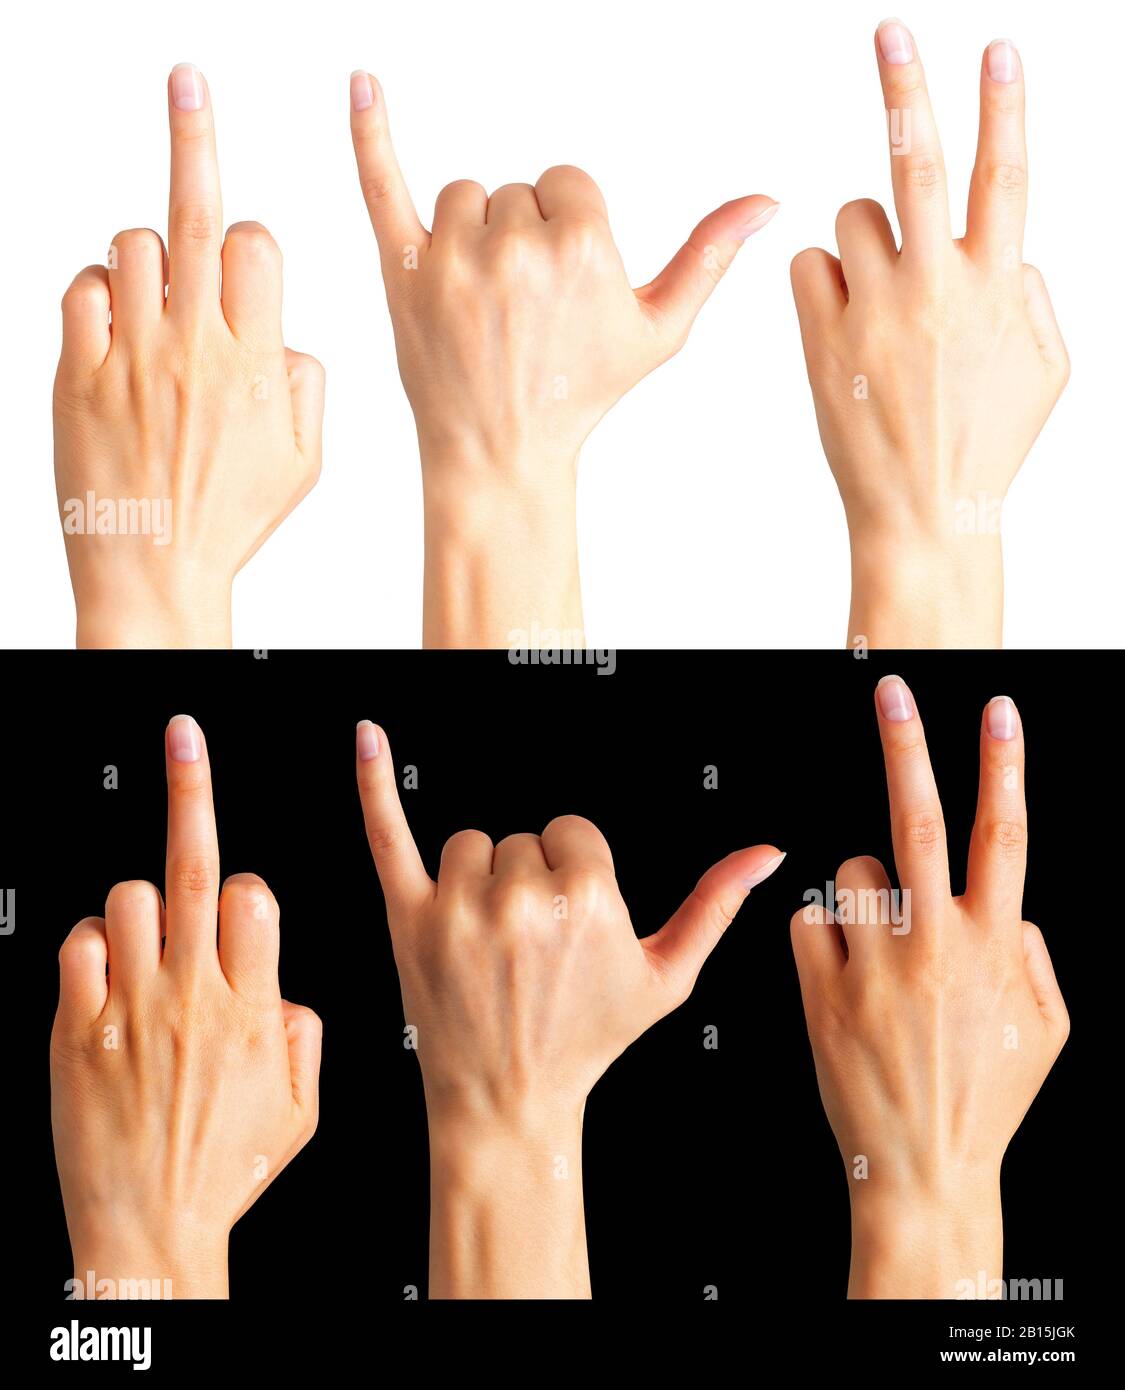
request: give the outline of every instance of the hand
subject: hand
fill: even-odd
[[[837,914],[810,906],[792,918],[792,938],[821,1096],[849,1174],[853,1236],[850,1296],[954,1298],[984,1270],[988,1283],[1001,1277],[1002,1233],[998,1179],[1004,1151],[1068,1037],[1069,1021],[1041,932],[1022,918],[1026,833],[1023,730],[1013,702],[1001,696],[986,706],[981,731],[979,797],[963,897],[952,897],[941,807],[914,698],[898,677],[885,677],[876,690],[878,719],[885,757],[895,860],[902,891],[897,905],[882,865],[870,857],[848,860],[836,873]]]
[[[399,801],[393,764],[383,731],[364,721],[357,730],[357,774],[368,837],[384,894],[408,1026],[415,1030],[430,1125],[433,1216],[431,1222],[431,1296],[582,1297],[589,1294],[581,1195],[581,1124],[586,1097],[602,1073],[637,1037],[688,998],[696,976],[751,889],[775,869],[783,856],[767,845],[740,851],[712,868],[666,926],[639,941],[617,886],[608,844],[593,825],[577,816],[559,817],[539,835],[512,835],[497,845],[477,830],[461,832],[446,844],[436,885],[422,866]]]
[[[1017,51],[1003,40],[989,46],[982,63],[980,129],[964,239],[952,240],[945,174],[937,131],[912,36],[895,20],[877,30],[876,50],[892,139],[891,167],[902,250],[881,207],[868,199],[849,203],[835,223],[840,259],[818,249],[803,251],[792,264],[792,280],[821,438],[843,500],[851,539],[853,589],[848,642],[877,646],[999,646],[1002,632],[1001,501],[1066,382],[1069,363],[1040,273],[1021,261],[1026,198],[1023,73]]]
[[[117,1297],[138,1296],[136,1281],[162,1281],[152,1296],[173,1297],[225,1297],[227,1239],[231,1227],[311,1137],[317,1125],[321,1024],[314,1012],[281,999],[278,982],[279,908],[264,881],[252,874],[235,874],[218,890],[219,859],[207,753],[200,729],[188,716],[173,719],[166,734],[168,792],[167,911],[154,884],[121,882],[108,895],[104,918],[86,918],[71,931],[60,951],[60,998],[51,1041],[51,1098],[55,1149],[77,1279],[113,1280]]]
[[[630,288],[598,188],[584,172],[566,165],[548,170],[535,185],[509,184],[489,196],[481,186],[465,180],[446,187],[437,199],[431,235],[420,224],[391,147],[384,97],[375,79],[360,71],[351,78],[352,131],[362,188],[377,239],[403,382],[416,418],[422,460],[426,515],[425,640],[427,644],[510,646],[514,631],[556,630],[583,644],[574,520],[577,456],[586,436],[620,397],[682,346],[696,315],[747,237],[772,217],[777,205],[761,195],[732,201],[705,219],[657,280],[637,291]]]
[[[265,227],[249,222],[235,224],[221,240],[221,203],[210,95],[200,73],[183,64],[168,79],[172,149],[168,254],[157,232],[139,229],[119,234],[111,246],[109,269],[92,265],[78,275],[63,299],[63,345],[54,394],[56,484],[77,611],[79,646],[230,646],[230,596],[234,575],[314,484],[320,470],[324,377],[320,363],[284,348],[281,331],[281,255]]]

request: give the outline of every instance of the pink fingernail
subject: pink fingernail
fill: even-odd
[[[1007,40],[1002,39],[993,42],[989,47],[987,55],[988,76],[994,81],[1006,84],[1014,82],[1019,77],[1019,59],[1015,47]]]
[[[740,240],[745,240],[771,220],[778,209],[780,203],[774,202],[742,226],[737,234]]]
[[[743,880],[743,886],[748,891],[758,885],[775,872],[787,855],[783,852],[776,855],[753,871]]]
[[[357,753],[360,760],[367,761],[374,759],[379,754],[379,742],[377,729],[370,720],[363,720],[357,726]]]
[[[877,31],[879,47],[883,59],[887,64],[900,65],[911,62],[915,56],[911,37],[905,26],[896,19],[888,19],[881,23]]]
[[[171,72],[171,92],[173,105],[178,109],[188,111],[200,110],[203,105],[203,82],[201,73],[192,64],[179,64]]]
[[[351,73],[350,90],[352,107],[356,112],[365,110],[372,106],[374,99],[373,87],[369,74],[360,70]]]
[[[990,736],[998,740],[1009,741],[1015,738],[1017,725],[1016,714],[1014,703],[1007,697],[996,697],[988,704],[986,712],[986,726]]]
[[[169,751],[173,761],[184,762],[196,762],[201,756],[201,741],[198,727],[193,719],[187,715],[177,715],[169,723]]]
[[[913,718],[915,712],[911,693],[901,678],[894,675],[887,675],[878,682],[876,694],[880,713],[889,722],[904,722]]]

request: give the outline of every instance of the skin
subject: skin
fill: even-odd
[[[508,184],[491,194],[470,180],[450,184],[437,198],[431,232],[419,221],[391,145],[383,91],[368,73],[353,74],[351,126],[361,186],[376,235],[403,383],[415,415],[421,453],[425,506],[424,644],[431,646],[511,646],[521,633],[564,633],[560,646],[584,646],[575,525],[576,470],[579,451],[588,434],[620,397],[683,346],[696,315],[747,237],[771,217],[777,204],[760,194],[730,202],[705,219],[661,274],[642,289],[632,290],[610,231],[604,199],[590,176],[568,165],[548,169],[535,184]]]
[[[976,1289],[1002,1277],[1001,1165],[1005,1150],[1066,1040],[1070,1023],[1041,931],[1021,918],[1027,840],[1022,724],[1012,702],[1000,696],[985,709],[980,736],[980,786],[964,895],[953,897],[941,807],[914,698],[898,677],[886,677],[875,694],[885,759],[895,862],[910,907],[894,916],[887,909],[888,876],[875,858],[850,859],[836,871],[837,920],[823,908],[809,907],[793,916],[791,933],[821,1096],[848,1172],[852,1221],[851,1298],[949,1298],[964,1296],[964,1279]],[[881,900],[842,897],[880,891]],[[864,1177],[856,1165],[861,1155],[869,1165]]]
[[[897,21],[887,21],[876,34],[876,55],[892,136],[891,167],[901,246],[880,204],[862,199],[842,207],[835,226],[840,258],[819,249],[804,250],[792,263],[792,281],[822,443],[843,499],[851,541],[853,582],[848,645],[911,647],[999,646],[1002,634],[1000,504],[1067,380],[1070,366],[1041,275],[1022,260],[1027,174],[1022,66],[1014,48],[999,40],[982,58],[979,135],[964,238],[953,240],[941,148],[915,44]]]
[[[89,266],[77,276],[63,299],[63,346],[54,389],[55,468],[60,514],[70,499],[131,499],[171,503],[171,543],[155,544],[151,534],[66,534],[66,546],[76,605],[78,646],[229,647],[231,640],[231,590],[235,574],[314,484],[320,472],[324,374],[319,362],[284,347],[281,328],[281,251],[266,229],[254,221],[234,224],[224,237],[211,99],[202,75],[181,66],[168,78],[171,161],[168,250],[154,230],[122,231],[113,240],[108,266]],[[183,109],[183,101],[199,100],[199,109]]]
[[[254,874],[234,874],[219,888],[219,859],[207,748],[195,723],[180,715],[166,733],[168,793],[167,908],[153,883],[120,882],[109,893],[104,915],[77,923],[60,950],[60,997],[51,1040],[51,1097],[54,1143],[77,1279],[170,1280],[172,1298],[227,1297],[227,1241],[231,1227],[311,1137],[317,1125],[321,1022],[311,1010],[282,1000],[278,984],[279,908],[266,884]],[[177,750],[191,728],[196,738],[196,760],[183,761]]]
[[[700,970],[753,886],[774,870],[783,856],[769,845],[733,853],[707,872],[686,902],[659,932],[638,940],[616,882],[609,846],[593,824],[575,815],[556,818],[541,834],[512,835],[495,845],[481,831],[461,831],[445,845],[436,884],[426,872],[402,811],[392,757],[382,730],[366,721],[357,729],[357,775],[367,834],[384,894],[407,1024],[415,1028],[425,1089],[431,1150],[430,1296],[436,1298],[586,1298],[590,1295],[581,1182],[582,1122],[586,1098],[599,1077],[633,1041],[687,998]]]

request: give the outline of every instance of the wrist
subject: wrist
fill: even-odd
[[[135,581],[122,582],[117,588],[76,597],[76,645],[80,648],[229,648],[232,642],[231,599],[229,584],[215,592],[185,587],[185,594],[163,592],[152,586],[143,586],[139,595]]]
[[[590,1296],[581,1173],[582,1107],[546,1112],[528,1112],[488,1118],[430,1113],[431,1220],[430,1243],[430,1298],[586,1298]]]
[[[74,1297],[95,1298],[226,1299],[229,1295],[226,1234],[194,1230],[179,1222],[175,1231],[161,1237],[146,1233],[133,1234],[123,1227],[104,1232],[84,1232],[72,1241],[74,1281],[70,1291]]]
[[[943,1184],[867,1185],[870,1180],[851,1179],[852,1252],[848,1294],[852,1298],[908,1298],[951,1299],[967,1296],[966,1289],[987,1288],[1001,1278],[1003,1245],[999,1169],[976,1172],[962,1171]]]
[[[571,648],[584,647],[576,516],[575,470],[573,460],[562,470],[547,470],[534,484],[504,483],[472,473],[454,478],[449,470],[424,480],[425,555],[424,638],[425,646]]]
[[[1002,641],[1003,591],[1002,551],[999,533],[949,536],[941,539],[920,534],[888,536],[875,528],[851,528],[851,565],[852,593],[848,640],[849,647],[902,648],[999,647]]]

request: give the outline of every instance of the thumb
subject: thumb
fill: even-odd
[[[282,1007],[288,1047],[293,1097],[308,1122],[310,1131],[316,1127],[318,1116],[319,1090],[318,1086],[323,1032],[321,1019],[312,1009],[282,1000]]]
[[[779,204],[763,195],[752,195],[725,204],[705,218],[695,229],[686,243],[653,281],[636,291],[637,297],[650,312],[669,340],[680,346],[685,340],[698,312],[728,268],[744,241],[772,218]]]
[[[771,875],[786,856],[773,846],[761,845],[731,854],[705,873],[692,893],[664,927],[641,942],[655,968],[679,998],[687,998],[705,961],[733,920],[750,890]]]
[[[286,361],[295,439],[299,452],[313,470],[319,473],[322,447],[322,426],[325,392],[325,370],[317,359],[286,348]]]
[[[1069,376],[1070,368],[1069,359],[1047,290],[1041,274],[1035,267],[1026,264],[1023,268],[1023,280],[1026,306],[1033,333],[1041,354],[1048,365],[1065,382]]]

